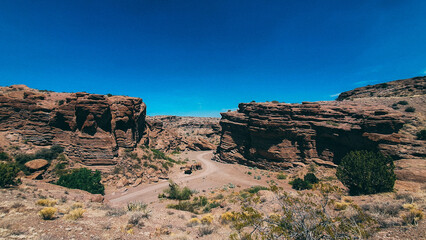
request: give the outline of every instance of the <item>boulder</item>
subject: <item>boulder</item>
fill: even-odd
[[[45,168],[49,163],[47,160],[43,159],[36,159],[25,163],[25,166],[31,170],[37,170]]]
[[[92,202],[102,203],[104,200],[104,196],[103,196],[100,194],[95,194],[93,196],[92,194],[90,201],[91,199],[91,203]]]

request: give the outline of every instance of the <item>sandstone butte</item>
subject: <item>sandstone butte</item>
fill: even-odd
[[[118,96],[112,96],[84,93],[59,93],[35,90],[22,85],[13,86],[0,88],[0,128],[2,132],[7,132],[7,137],[20,139],[38,146],[46,146],[54,144],[58,144],[64,147],[67,155],[72,159],[79,161],[85,165],[102,164],[114,164],[118,155],[118,148],[133,148],[145,136],[146,126],[145,121],[146,107],[141,98]]]
[[[219,161],[249,165],[269,169],[286,169],[297,166],[302,166],[312,162],[328,166],[334,166],[349,152],[355,150],[363,150],[380,151],[397,159],[406,158],[422,158],[426,157],[424,141],[414,139],[399,132],[404,124],[416,121],[423,125],[414,115],[395,110],[387,106],[367,101],[356,101],[305,102],[301,104],[269,103],[241,103],[237,111],[221,113],[222,117],[220,124],[222,128],[220,144],[217,149],[215,158]],[[343,93],[339,96],[340,100],[375,96],[374,101],[379,101],[381,97],[393,96],[398,97],[421,95],[419,99],[424,103],[425,85],[425,77],[401,80],[358,89]],[[420,118],[425,113],[420,109]]]

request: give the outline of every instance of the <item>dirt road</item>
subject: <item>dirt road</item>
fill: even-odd
[[[255,185],[266,185],[265,182],[253,179],[252,176],[245,174],[247,167],[239,165],[221,163],[211,160],[213,153],[212,151],[205,152],[191,152],[187,153],[188,157],[195,159],[202,164],[203,169],[200,171],[196,171],[190,175],[186,175],[179,171],[171,173],[170,177],[175,182],[182,186],[183,185],[200,192],[203,191],[209,191],[223,186],[230,183],[244,187],[249,187]],[[162,182],[151,184],[146,184],[131,188],[124,192],[120,191],[114,192],[105,196],[109,200],[112,205],[122,205],[132,201],[141,201],[147,203],[158,201],[158,194],[168,187],[168,181],[164,180]]]

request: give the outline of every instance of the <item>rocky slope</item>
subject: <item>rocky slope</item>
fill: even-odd
[[[145,134],[145,123],[146,107],[141,98],[136,98],[120,96],[112,96],[84,93],[58,93],[31,89],[23,85],[15,85],[13,86],[0,88],[0,134],[7,143],[23,145],[23,150],[55,144],[63,146],[69,158],[87,165],[112,164],[116,163],[119,148],[134,148]]]
[[[344,92],[339,95],[337,99],[338,101],[347,100],[352,100],[357,98],[380,97],[403,97],[419,95],[426,95],[426,76],[421,77],[416,77],[407,79],[399,80],[373,85],[357,88],[353,90]]]
[[[153,148],[168,152],[175,151],[182,151],[186,149],[191,150],[215,150],[219,142],[219,135],[220,131],[219,118],[199,117],[160,116],[156,116],[154,117],[147,117],[149,145],[152,149]]]
[[[340,99],[348,99],[344,101],[321,102],[297,104],[273,103],[241,103],[237,111],[221,113],[222,117],[220,123],[222,127],[221,140],[216,156],[218,160],[234,163],[238,163],[265,168],[279,168],[284,169],[307,164],[313,162],[324,165],[335,166],[347,152],[354,150],[379,150],[398,159],[426,158],[426,148],[425,141],[416,139],[415,132],[425,128],[424,118],[425,95],[406,97],[362,98],[363,94],[361,90],[346,92],[342,93]],[[420,94],[419,89],[423,89],[424,83],[424,78],[413,78],[405,80],[391,82],[386,86],[395,86],[389,93],[401,95],[405,90],[414,94]],[[377,96],[387,96],[388,93],[374,90]],[[406,110],[407,106],[418,110],[413,112]],[[403,87],[406,82],[409,87]],[[411,91],[406,89],[418,89]]]

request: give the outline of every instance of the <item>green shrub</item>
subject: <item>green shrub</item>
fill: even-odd
[[[408,105],[408,102],[404,100],[402,101],[397,102],[397,104],[402,105]]]
[[[192,192],[188,187],[184,187],[182,190],[175,182],[171,181],[169,183],[169,188],[164,190],[164,197],[169,199],[184,200],[188,200],[192,196]]]
[[[261,190],[268,190],[268,188],[263,186],[253,186],[245,190],[248,192],[254,194],[260,191]]]
[[[405,110],[405,112],[415,112],[416,109],[413,107],[407,107]]]
[[[312,189],[312,185],[308,182],[304,180],[301,179],[301,178],[297,178],[289,182],[292,186],[293,189],[299,190]]]
[[[35,159],[35,156],[32,154],[30,154],[20,153],[16,155],[15,158],[16,163],[20,165],[24,165],[25,163]]]
[[[319,182],[319,179],[314,175],[316,174],[311,173],[307,173],[304,177],[304,181],[311,184],[314,184]]]
[[[220,204],[220,203],[216,201],[212,201],[208,200],[205,196],[199,196],[201,197],[194,197],[194,200],[180,201],[176,204],[171,204],[167,205],[167,208],[172,208],[178,210],[186,211],[191,212],[196,214],[200,213],[201,207],[202,209],[203,207],[202,212],[206,213],[211,211],[211,209],[215,208],[221,205]]]
[[[361,151],[355,151],[347,154],[342,160],[337,169],[337,173],[336,174],[338,178],[345,186],[349,188],[350,194],[354,195],[369,194],[392,191],[393,189],[396,178],[394,171],[395,167],[393,161],[390,157],[385,156],[379,152]]]
[[[426,140],[426,129],[424,129],[416,133],[417,139],[422,140]]]
[[[58,145],[53,145],[49,148],[51,149],[41,149],[35,153],[34,159],[41,159],[52,160],[57,158],[59,154],[63,152],[64,150],[64,148]]]
[[[0,163],[0,187],[3,188],[9,186],[16,185],[20,182],[16,180],[17,175],[20,170],[16,164],[8,163]]]
[[[87,191],[94,194],[104,194],[104,186],[100,183],[101,179],[101,173],[97,170],[94,172],[86,168],[81,168],[79,169],[74,169],[71,173],[63,175],[58,180],[57,184],[62,186],[74,189],[79,189]]]
[[[277,175],[277,179],[278,179],[282,180],[287,178],[287,175],[283,174],[284,173],[280,173]]]
[[[10,160],[10,156],[5,152],[0,152],[0,161],[9,161]]]

